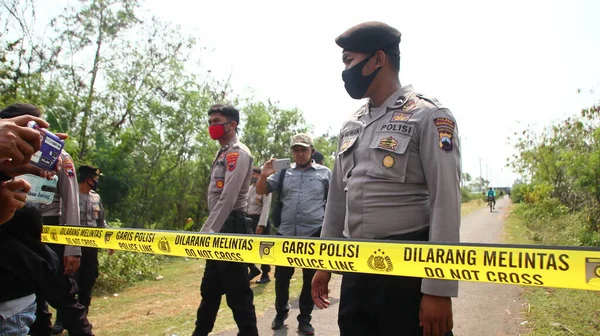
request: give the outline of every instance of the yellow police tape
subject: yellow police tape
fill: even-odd
[[[459,243],[455,244],[434,244],[418,242],[401,242],[311,238],[307,239],[269,236],[205,234],[183,232],[128,229],[107,229],[64,226],[45,226],[42,235],[43,242],[187,257],[319,269],[332,271],[351,272],[506,284],[583,289],[600,291],[600,248],[550,247]]]

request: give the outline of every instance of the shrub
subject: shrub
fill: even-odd
[[[121,251],[116,251],[110,256],[105,250],[101,250],[98,256],[99,262],[99,276],[94,287],[98,292],[105,293],[113,293],[131,285],[136,282],[154,278],[158,275],[161,265],[165,259],[163,255],[158,255]]]

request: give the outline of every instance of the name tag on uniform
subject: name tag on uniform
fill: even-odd
[[[353,146],[361,132],[361,128],[357,126],[357,128],[348,129],[343,131],[341,134],[341,142],[339,150],[339,154],[343,153]]]
[[[395,133],[410,137],[414,134],[415,130],[415,126],[407,123],[394,122],[392,123],[383,123],[379,124],[377,129],[377,133]]]

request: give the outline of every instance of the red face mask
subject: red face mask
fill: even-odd
[[[230,124],[230,122],[225,123],[209,125],[209,133],[210,137],[214,140],[217,140],[224,136],[227,132],[225,130],[225,126],[226,124]]]

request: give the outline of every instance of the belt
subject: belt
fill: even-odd
[[[246,212],[242,211],[232,211],[229,216],[231,218],[246,218]]]

